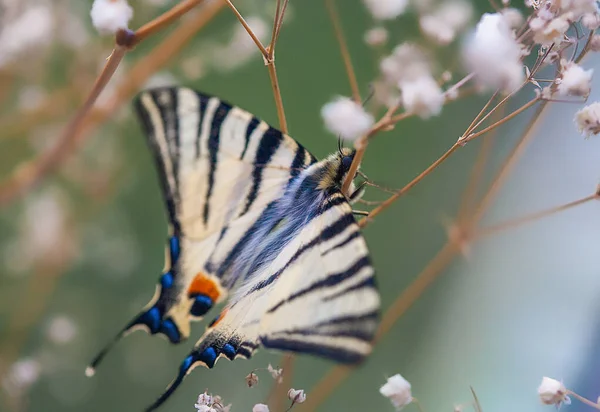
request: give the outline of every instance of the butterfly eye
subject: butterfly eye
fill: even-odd
[[[344,170],[349,170],[353,160],[353,157],[349,156],[344,156],[342,159],[342,166]]]

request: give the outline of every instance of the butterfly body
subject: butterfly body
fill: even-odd
[[[227,299],[227,306],[212,322],[181,365],[177,377],[151,408],[157,407],[167,399],[195,366],[202,365],[212,368],[219,358],[249,358],[258,347],[319,355],[342,362],[359,362],[369,353],[378,318],[379,300],[367,248],[354,219],[348,198],[340,191],[355,152],[344,148],[319,161],[298,143],[245,111],[215,98],[184,88],[162,88],[142,92],[135,105],[154,155],[166,205],[170,234],[166,248],[166,264],[152,300],[124,329],[115,339],[139,327],[165,336],[173,343],[183,342],[190,335],[190,321],[201,319],[214,305]],[[92,364],[93,368],[106,353],[105,349]]]

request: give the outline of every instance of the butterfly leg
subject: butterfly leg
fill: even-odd
[[[370,212],[366,211],[354,210],[351,212],[355,215],[364,216],[368,216]]]

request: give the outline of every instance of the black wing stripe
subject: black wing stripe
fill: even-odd
[[[207,189],[203,213],[203,221],[206,226],[208,221],[210,210],[210,199],[212,195],[215,181],[215,174],[217,165],[220,140],[221,128],[224,121],[231,108],[231,107],[221,102],[220,102],[213,116],[210,129],[210,133],[208,138],[209,166]]]
[[[209,98],[201,94],[196,93],[199,100],[199,117],[197,133],[197,137],[195,143],[195,156],[197,160],[201,154],[200,145],[201,141],[200,140],[202,130],[203,120],[205,116]]]
[[[355,239],[360,237],[361,235],[358,229],[356,231],[351,233],[348,237],[335,245],[331,247],[321,254],[324,256],[333,251],[343,247],[350,243],[351,242]]]
[[[250,142],[252,134],[261,122],[255,117],[252,117],[247,127],[245,135],[245,142],[243,150],[239,158],[241,160],[244,158]]]
[[[247,197],[245,206],[240,216],[248,212],[253,203],[256,199],[262,182],[262,176],[264,168],[270,161],[272,157],[279,147],[282,140],[282,134],[277,130],[270,127],[263,135],[256,153],[252,175],[253,184]]]
[[[272,338],[264,336],[266,337],[261,337],[261,342],[265,348],[282,350],[314,355],[324,357],[343,363],[356,363],[362,360],[365,355],[359,352],[347,350],[339,347],[326,346],[322,344],[298,340],[282,338]]]
[[[281,301],[266,312],[271,313],[275,311],[281,306],[312,292],[319,289],[331,287],[345,281],[360,272],[360,270],[370,265],[369,257],[365,256],[355,262],[352,266],[345,270],[336,274],[332,274],[323,279],[318,281],[299,291],[291,295],[287,298]]]
[[[251,292],[254,292],[264,288],[273,283],[285,270],[305,253],[321,242],[324,242],[333,238],[341,233],[350,225],[355,221],[351,214],[344,215],[332,224],[326,228],[315,238],[298,249],[286,264],[267,279],[259,283],[253,288]],[[268,314],[274,311],[280,306],[287,302],[283,300],[267,311]]]
[[[171,160],[164,157],[170,155],[163,152],[160,145],[157,127],[165,128],[163,125],[156,125],[153,121],[150,112],[152,108],[147,106],[145,99],[151,99],[150,103],[158,109],[158,105],[151,93],[147,92],[139,95],[135,101],[134,106],[143,128],[150,148],[152,152],[157,170],[158,177],[160,182],[169,220],[173,227],[175,234],[181,233],[181,226],[178,218],[174,196],[174,189],[169,182],[167,167],[166,162]]]

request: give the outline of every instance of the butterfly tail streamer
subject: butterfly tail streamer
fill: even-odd
[[[196,353],[192,352],[182,363],[180,367],[177,375],[173,381],[169,384],[161,396],[151,405],[144,410],[147,412],[153,411],[157,409],[170,398],[170,397],[177,389],[184,380],[187,374],[189,374],[194,367],[199,366],[198,357]]]

